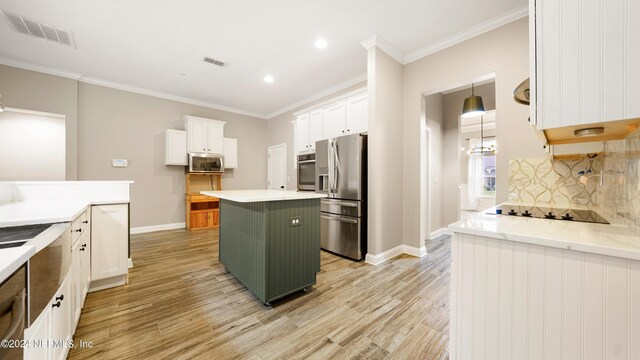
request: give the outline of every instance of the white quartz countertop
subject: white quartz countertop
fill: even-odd
[[[563,221],[495,215],[495,208],[491,208],[449,225],[449,229],[454,232],[505,240],[579,251],[636,260],[640,260],[640,237],[628,228],[614,225]]]
[[[35,247],[28,245],[24,245],[22,246],[13,248],[3,249],[0,250],[0,283],[7,279],[11,275],[32,256],[36,253]]]
[[[201,194],[231,201],[244,203],[255,202],[278,201],[309,199],[323,198],[328,195],[320,194],[308,191],[299,192],[295,191],[279,190],[222,190],[220,191],[202,191]]]
[[[89,206],[99,204],[128,203],[128,200],[118,201],[102,201],[79,199],[53,199],[51,200],[27,200],[8,203],[4,204],[0,204],[0,228],[5,227],[39,224],[64,222],[68,222],[74,220],[78,216]]]

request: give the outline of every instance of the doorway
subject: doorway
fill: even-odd
[[[268,147],[268,180],[267,189],[280,190],[285,190],[286,186],[286,143],[275,145]]]

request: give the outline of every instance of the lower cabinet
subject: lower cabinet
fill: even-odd
[[[25,347],[24,352],[24,359],[45,360],[49,359],[54,360],[61,360],[66,358],[69,350],[69,345],[73,335],[73,330],[76,324],[72,324],[72,308],[73,298],[71,294],[71,273],[69,273],[63,282],[58,291],[51,300],[49,305],[29,328],[25,329],[25,340],[28,340],[31,346]]]
[[[115,278],[119,284],[124,284],[128,270],[128,257],[129,223],[128,204],[117,204],[113,205],[101,205],[92,207],[91,248],[91,281],[95,283],[96,281]],[[108,286],[98,285],[95,289],[110,287],[112,284]]]

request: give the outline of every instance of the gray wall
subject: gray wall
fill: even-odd
[[[369,109],[368,132],[368,236],[369,254],[376,255],[403,244],[403,236],[401,224],[403,215],[402,202],[398,185],[402,183],[402,158],[413,155],[403,153],[401,144],[403,134],[399,121],[402,117],[402,65],[387,54],[376,47],[371,47],[368,51],[368,59],[367,70]]]
[[[517,85],[529,76],[528,19],[524,18],[405,65],[403,70],[403,140],[393,145],[404,147],[402,184],[403,198],[403,227],[404,244],[418,247],[433,229],[422,228],[420,216],[424,211],[421,206],[419,194],[421,186],[421,164],[425,155],[421,153],[421,132],[424,116],[423,112],[424,96],[442,91],[453,86],[462,86],[491,73],[495,74],[497,121],[497,137],[501,139],[499,152],[506,155],[499,157],[497,167],[498,175],[497,203],[508,199],[508,159],[519,157],[544,156],[544,152],[534,132],[527,121],[530,109],[513,101],[513,91]],[[407,156],[410,154],[421,154],[418,156]]]
[[[268,124],[266,120],[214,109],[83,83],[76,80],[0,65],[0,91],[7,107],[62,114],[66,116],[66,180],[135,180],[131,188],[131,215],[132,227],[178,223],[185,222],[185,183],[184,166],[164,166],[164,133],[167,128],[184,129],[182,116],[190,115],[226,121],[225,137],[238,138],[239,169],[227,171],[223,177],[223,189],[266,188],[266,156]],[[113,168],[110,161],[115,158],[124,158],[130,160],[128,168]]]
[[[266,184],[266,153],[267,141],[265,135],[268,124],[265,120],[227,112],[84,83],[79,84],[79,154],[78,159],[80,180],[134,180],[131,193],[131,219],[133,227],[185,222],[185,179],[184,166],[164,166],[164,137],[166,128],[184,129],[183,116],[189,115],[225,121],[225,137],[238,138],[238,169],[225,172],[222,183],[223,189],[239,189],[264,188]],[[127,158],[130,165],[126,168],[113,168],[110,161],[115,158]]]
[[[268,120],[268,146],[286,143],[287,147],[286,162],[287,175],[286,190],[295,190],[297,186],[297,175],[295,165],[294,132],[294,128],[291,122],[296,119],[294,113],[324,102],[338,96],[366,86],[366,81],[357,84],[323,97],[319,99],[300,106]]]
[[[78,82],[72,79],[21,69],[0,64],[0,93],[3,97],[3,101],[6,107],[45,112],[65,115],[66,141],[66,180],[76,180],[78,175],[77,158],[78,154],[77,141],[78,117]]]

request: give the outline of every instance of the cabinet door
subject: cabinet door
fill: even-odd
[[[187,148],[187,131],[168,129],[165,135],[165,165],[188,165]]]
[[[207,141],[208,131],[207,122],[204,120],[192,119],[188,119],[187,122],[188,144],[188,148],[189,152],[196,153],[207,153]]]
[[[319,109],[314,111],[310,112],[309,117],[309,148],[315,152],[315,145],[316,141],[322,140],[324,139],[323,128],[323,109]]]
[[[224,167],[227,168],[236,169],[238,166],[237,139],[233,138],[224,138]]]
[[[45,342],[51,340],[51,307],[45,308],[39,316],[29,328],[25,329],[24,334],[25,340],[29,340],[31,344],[35,343],[40,344]],[[32,346],[24,348],[24,360],[35,360],[50,359],[50,347],[46,346]]]
[[[92,207],[91,255],[91,277],[92,281],[123,275],[127,274],[128,266],[128,236],[129,232],[128,223],[128,206],[125,204],[118,204],[114,205],[101,205]]]
[[[342,102],[325,108],[323,110],[323,128],[324,138],[330,138],[345,135],[345,131],[346,103]]]
[[[81,243],[83,241],[79,241],[73,246],[72,253],[72,261],[69,273],[70,283],[70,297],[69,299],[71,303],[71,328],[75,329],[79,320],[81,311],[83,304],[83,294],[82,296],[83,282],[81,264],[82,260]]]
[[[309,114],[298,115],[295,125],[294,129],[295,145],[296,153],[305,152],[310,150],[309,141]]]
[[[209,212],[196,212],[198,213],[193,212],[191,213],[190,222],[192,229],[203,228],[213,227],[213,211]]]
[[[346,107],[346,134],[358,133],[367,131],[368,123],[368,97],[366,93],[364,93],[348,100]]]
[[[224,154],[224,141],[223,126],[216,123],[207,123],[208,135],[208,140],[207,152],[215,154]]]
[[[51,302],[51,328],[50,339],[57,342],[65,342],[72,339],[71,329],[72,313],[71,305],[72,303],[70,287],[70,278],[68,275]],[[66,358],[68,348],[65,346],[53,346],[51,350],[51,358],[55,360],[62,360]]]
[[[80,265],[81,285],[81,293],[82,297],[81,300],[80,307],[82,307],[86,298],[90,286],[91,280],[91,246],[90,235],[88,231],[79,241],[81,257]]]

